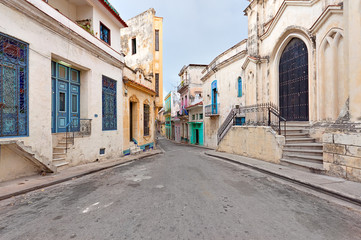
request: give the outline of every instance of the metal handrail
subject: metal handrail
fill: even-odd
[[[278,131],[279,135],[283,135],[281,133],[281,121],[285,122],[284,123],[284,136],[286,139],[287,133],[287,120],[283,117],[280,114],[277,110],[271,107],[269,107],[268,110],[269,112],[268,125],[272,127],[271,122],[271,114],[272,114],[278,118]]]

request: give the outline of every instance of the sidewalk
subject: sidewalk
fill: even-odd
[[[222,159],[228,161],[243,165],[244,166],[249,167],[258,171],[272,175],[276,177],[296,183],[312,189],[353,203],[361,206],[361,183],[354,182],[339,178],[300,171],[289,167],[254,159],[232,154],[217,152],[213,150],[205,152],[206,155]]]
[[[162,150],[153,150],[151,151],[145,152],[135,155],[131,155],[123,157],[119,159],[114,159],[106,161],[92,163],[69,168],[58,173],[46,176],[42,176],[38,175],[17,179],[10,181],[0,183],[0,200],[2,200],[23,194],[36,190],[51,186],[57,184],[71,180],[75,178],[79,178],[84,176],[120,165],[159,154],[163,152]]]

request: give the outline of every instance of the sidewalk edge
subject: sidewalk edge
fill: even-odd
[[[361,199],[356,197],[357,196],[353,196],[336,191],[317,185],[307,182],[296,179],[264,169],[253,165],[231,159],[224,156],[220,156],[209,152],[205,152],[205,154],[209,156],[214,157],[228,161],[234,163],[247,167],[266,174],[271,175],[296,184],[315,190],[334,197],[357,205],[361,206]]]
[[[154,153],[147,155],[128,160],[124,162],[111,164],[111,165],[95,169],[90,170],[82,173],[76,174],[72,176],[57,180],[44,184],[43,184],[19,191],[1,196],[0,197],[0,201],[24,194],[37,190],[69,181],[75,178],[77,179],[88,175],[108,169],[115,167],[116,167],[139,160],[161,154],[164,152],[157,152],[159,153]]]

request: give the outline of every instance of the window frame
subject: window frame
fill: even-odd
[[[100,25],[98,26],[100,26],[99,39],[102,40],[102,41],[110,46],[111,44],[111,32],[110,28],[109,28],[104,24],[100,21]],[[102,38],[102,28],[104,28],[108,30],[108,41],[110,42],[108,42],[103,39]]]
[[[159,73],[155,73],[155,85],[156,97],[159,97]]]
[[[237,84],[237,91],[238,89],[237,95],[238,97],[242,97],[243,95],[243,82],[241,77],[238,77]]]
[[[137,44],[136,37],[133,37],[131,40],[132,51],[132,55],[138,54],[137,53]]]

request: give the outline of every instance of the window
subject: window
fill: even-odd
[[[203,118],[203,114],[199,114],[199,119],[202,120]]]
[[[155,30],[155,51],[159,51],[159,30]]]
[[[28,133],[28,44],[12,38],[9,36],[0,33],[0,137],[15,136],[26,136]]]
[[[156,73],[155,76],[155,85],[156,97],[159,97],[159,73]]]
[[[136,54],[137,51],[136,46],[136,38],[133,38],[132,41],[132,53],[133,55]]]
[[[237,117],[235,118],[236,122],[235,120],[235,125],[239,125],[238,126],[246,124],[245,123],[245,117]]]
[[[193,113],[192,118],[192,120],[195,120],[195,115]]]
[[[149,105],[145,104],[144,105],[144,136],[149,136],[149,125],[150,113],[150,109]]]
[[[107,28],[104,24],[100,23],[100,39],[109,44],[110,46],[110,32],[109,28]]]
[[[116,85],[116,81],[104,76],[103,75],[102,84],[102,126],[103,130],[117,130],[117,99],[116,95],[117,91]]]
[[[243,93],[242,92],[242,79],[240,76],[238,79],[238,97],[242,97]]]

